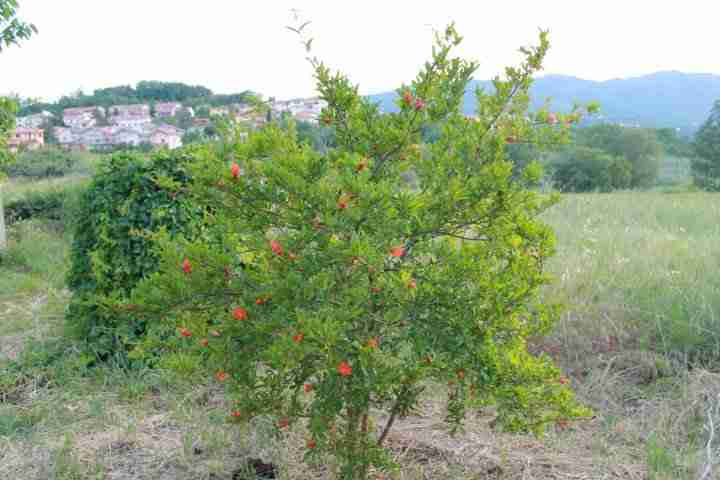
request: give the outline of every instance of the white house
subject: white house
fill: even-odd
[[[168,102],[164,103],[159,103],[155,104],[155,116],[159,118],[163,118],[174,117],[182,109],[182,105],[177,102]]]
[[[40,128],[48,123],[54,116],[51,112],[45,111],[39,113],[23,117],[18,117],[16,120],[16,126],[24,128],[33,128],[35,129]]]
[[[139,132],[135,130],[129,129],[124,129],[122,128],[115,131],[111,142],[115,145],[128,145],[137,146],[141,144],[145,139],[144,135]]]
[[[152,119],[150,115],[150,106],[143,104],[137,104],[133,105],[119,105],[110,107],[109,112],[110,117],[109,120],[111,124],[125,128],[137,129],[151,123]]]
[[[175,149],[182,146],[182,139],[183,131],[169,125],[164,125],[157,128],[150,137],[150,143],[155,146],[164,147],[171,149]]]
[[[97,107],[79,107],[77,108],[68,108],[63,111],[63,123],[68,127],[76,129],[81,129],[90,127],[96,125],[96,115],[102,115],[105,111]]]

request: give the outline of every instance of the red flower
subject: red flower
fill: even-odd
[[[190,337],[192,336],[192,332],[186,328],[181,328],[180,330],[180,334],[184,337]]]
[[[375,337],[368,340],[367,346],[372,349],[377,349],[379,345],[379,341],[377,337]]]
[[[413,101],[413,96],[409,91],[405,91],[403,95],[403,102],[408,106],[412,105]]]
[[[228,375],[227,373],[222,371],[218,371],[215,375],[216,379],[221,382],[225,381],[228,377]]]
[[[309,393],[313,391],[314,389],[314,388],[313,384],[307,383],[305,384],[304,385],[304,389],[305,393]]]
[[[209,332],[211,336],[218,337],[221,335],[219,331],[215,330],[212,330]]]
[[[347,201],[344,199],[340,199],[337,205],[339,209],[344,210],[342,209],[347,209],[348,205]]]
[[[405,249],[403,246],[399,246],[392,248],[391,253],[390,251],[391,256],[396,257],[402,257],[406,254]]]
[[[415,289],[417,288],[417,284],[415,279],[411,279],[409,283],[408,284],[408,288],[411,289]]]
[[[419,99],[418,98],[415,102],[415,109],[416,111],[420,111],[424,109],[425,107],[425,103],[423,100]]]
[[[316,441],[312,439],[309,439],[306,444],[307,448],[313,450],[311,449],[315,449],[317,445]]]
[[[283,254],[283,249],[281,245],[278,241],[274,240],[273,239],[270,243],[272,252],[276,254],[277,255],[282,256]]]
[[[235,418],[238,418],[242,416],[242,413],[240,411],[236,410],[231,412],[231,416]]]
[[[255,302],[257,306],[258,305],[262,305],[265,304],[270,300],[270,296],[265,296],[267,297],[258,297]]]
[[[289,425],[289,420],[286,418],[281,418],[278,422],[278,427],[282,429],[287,428]]]
[[[564,376],[563,376],[559,378],[559,383],[565,385],[570,383],[568,382],[570,382],[568,378]]]
[[[351,375],[352,373],[352,369],[351,365],[347,362],[343,361],[338,365],[337,369],[338,373],[342,376],[347,377]]]
[[[182,263],[182,269],[185,274],[190,274],[192,271],[192,267],[190,261],[186,258],[185,258]]]
[[[239,177],[240,171],[240,167],[237,163],[233,163],[231,167],[231,173],[232,177],[236,179]]]
[[[248,314],[247,310],[241,307],[238,307],[233,310],[233,316],[236,320],[241,321],[247,320],[248,316]]]
[[[202,347],[208,347],[209,343],[209,340],[207,339],[203,339],[199,342]]]
[[[304,334],[302,332],[297,334],[292,337],[293,342],[298,343],[302,342],[304,338]]]

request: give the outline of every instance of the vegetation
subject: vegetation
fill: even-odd
[[[7,202],[5,206],[5,219],[8,224],[29,219],[43,219],[57,221],[64,225],[73,224],[79,199],[85,187],[84,182],[77,183],[63,184],[54,187],[38,190],[31,190],[19,198]]]
[[[0,0],[0,52],[12,45],[17,45],[22,40],[26,40],[37,31],[35,26],[22,21],[17,15],[18,4],[16,0]],[[10,131],[14,128],[17,105],[13,100],[0,97],[0,169],[11,160],[6,144]],[[3,175],[0,171],[0,255],[6,247],[6,230],[3,209],[2,188]]]
[[[705,190],[720,191],[720,99],[715,103],[711,113],[696,135],[694,144],[696,156],[693,158],[692,167],[693,177],[696,185]]]
[[[144,335],[146,325],[143,320],[115,313],[109,314],[101,308],[109,298],[125,298],[140,280],[156,270],[158,260],[147,235],[162,229],[172,236],[183,235],[192,236],[201,218],[201,211],[189,200],[186,190],[189,180],[187,169],[192,153],[188,150],[156,152],[147,160],[137,154],[121,153],[112,155],[106,163],[102,163],[82,197],[78,210],[71,253],[71,265],[67,283],[73,293],[68,312],[68,325],[73,332],[88,343],[96,354],[102,358],[115,355],[122,359],[126,349]]]
[[[84,154],[74,152],[70,152],[57,148],[49,147],[36,150],[29,150],[23,151],[16,155],[13,161],[5,166],[4,173],[10,177],[25,177],[36,178],[59,177],[63,176],[74,170]]]
[[[629,124],[643,128],[678,129],[683,137],[691,137],[707,116],[708,110],[714,101],[720,97],[720,75],[668,71],[628,78],[600,82],[564,75],[545,75],[537,79],[531,88],[531,109],[550,108],[556,111],[569,112],[577,102],[598,102],[601,106],[602,118],[587,118],[583,126],[606,122]],[[489,92],[493,91],[492,81],[474,79],[466,88],[464,110],[466,114],[475,114],[474,90],[481,87]],[[372,100],[380,103],[384,111],[393,111],[397,108],[393,103],[397,97],[395,93],[384,93],[371,96]]]
[[[389,469],[394,465],[383,445],[395,421],[417,409],[428,382],[449,383],[446,420],[455,432],[461,426],[468,408],[492,405],[498,408],[498,425],[510,430],[542,433],[548,425],[588,414],[573,399],[566,380],[546,357],[533,356],[527,352],[527,338],[544,334],[553,324],[555,308],[538,300],[539,289],[548,281],[542,269],[555,244],[551,230],[537,218],[555,199],[528,191],[524,179],[512,180],[512,165],[503,158],[506,139],[513,133],[540,147],[567,138],[565,122],[577,119],[576,114],[560,117],[545,111],[527,116],[527,91],[549,45],[543,32],[539,46],[525,49],[526,59],[519,68],[508,68],[506,80],[496,79],[496,95],[478,94],[479,118],[469,120],[460,111],[463,89],[478,65],[451,56],[461,39],[451,26],[436,41],[433,58],[412,84],[401,89],[400,113],[381,115],[376,106],[360,97],[348,79],[312,59],[320,93],[328,103],[321,122],[334,125],[336,146],[323,154],[298,143],[293,131],[271,126],[235,145],[232,155],[204,154],[193,167],[191,190],[209,212],[203,228],[210,237],[176,241],[160,235],[162,261],[159,273],[141,282],[129,301],[118,304],[118,312],[131,306],[145,318],[169,325],[183,348],[163,363],[189,375],[199,366],[194,356],[209,366],[217,380],[228,385],[235,404],[227,417],[245,424],[269,416],[279,432],[297,423],[307,427],[306,450],[310,460],[328,452],[339,462],[338,478],[366,479],[370,468]],[[442,124],[440,140],[426,148],[419,146],[422,125]],[[403,176],[412,170],[417,188],[404,187]],[[532,181],[540,175],[535,165],[523,177]]]
[[[554,180],[560,190],[577,192],[592,191],[607,191],[629,188],[647,188],[655,184],[660,170],[663,148],[654,130],[623,127],[611,124],[604,124],[575,130],[576,145],[565,149],[553,160]]]
[[[249,91],[235,94],[215,94],[208,88],[201,86],[192,86],[177,82],[139,81],[135,88],[129,85],[97,89],[91,94],[85,94],[81,92],[62,97],[56,102],[51,103],[43,102],[31,102],[23,106],[18,115],[23,116],[38,113],[46,110],[60,115],[65,108],[94,106],[108,107],[123,104],[171,102],[179,102],[189,107],[210,106],[217,106],[248,102],[256,99],[257,95]]]

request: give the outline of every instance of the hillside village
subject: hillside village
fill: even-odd
[[[116,105],[106,108],[98,106],[67,108],[63,110],[61,118],[48,111],[17,118],[17,126],[9,141],[11,150],[40,148],[47,143],[56,143],[65,148],[75,150],[107,150],[119,147],[137,147],[144,145],[160,148],[174,149],[183,146],[183,136],[187,133],[201,131],[213,124],[213,118],[223,117],[251,128],[258,128],[272,118],[281,118],[286,115],[300,121],[317,124],[320,114],[326,103],[318,98],[302,98],[289,100],[269,102],[269,112],[262,112],[253,105],[240,103],[208,108],[208,116],[197,116],[194,108],[184,106],[179,102],[169,102],[149,104]],[[175,125],[180,117],[188,127],[182,129]]]

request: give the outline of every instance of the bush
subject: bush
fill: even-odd
[[[565,150],[553,164],[553,180],[556,187],[565,192],[583,192],[596,191],[607,192],[617,189],[627,188],[631,185],[632,165],[623,157],[614,157],[598,149],[579,146]]]
[[[46,189],[29,191],[19,198],[12,200],[5,205],[4,212],[7,224],[35,218],[56,221],[64,225],[70,225],[76,216],[77,207],[85,185],[81,183],[71,183]]]
[[[13,162],[9,163],[5,168],[6,174],[11,177],[28,177],[39,178],[58,177],[66,175],[71,172],[78,162],[79,158],[78,154],[74,152],[69,152],[53,147],[48,147],[37,150],[29,150],[20,152],[15,158]]]
[[[190,177],[186,168],[193,158],[193,150],[187,149],[171,152],[161,151],[148,160],[136,154],[122,153],[114,155],[100,167],[81,199],[77,215],[68,282],[73,294],[67,314],[67,324],[74,333],[82,338],[102,359],[112,355],[124,356],[127,348],[144,335],[146,324],[126,312],[122,315],[108,314],[101,306],[111,298],[125,298],[138,282],[157,269],[157,256],[147,235],[162,229],[172,236],[192,235],[197,230],[203,214],[191,201],[187,194]]]
[[[614,158],[622,158],[628,163],[617,161],[605,162],[606,167],[615,169],[615,174],[606,173],[610,177],[620,175],[621,183],[625,184],[625,176],[623,172],[629,168],[630,177],[627,185],[617,186],[611,188],[646,188],[654,185],[660,170],[660,159],[662,147],[654,130],[635,128],[628,128],[612,124],[603,124],[576,130],[576,144],[604,152]],[[610,182],[611,184],[620,180],[616,179]]]
[[[227,418],[242,423],[262,415],[272,418],[279,431],[301,422],[306,426],[308,459],[326,451],[338,458],[340,479],[365,478],[371,465],[385,470],[393,465],[383,443],[394,422],[419,407],[422,391],[437,382],[448,385],[447,422],[457,430],[470,407],[497,405],[498,424],[508,429],[542,432],[547,423],[583,415],[557,368],[547,359],[527,352],[527,338],[547,332],[556,317],[556,307],[542,303],[538,292],[549,281],[542,268],[554,248],[554,234],[538,217],[557,200],[526,188],[540,174],[535,164],[517,182],[505,155],[506,139],[513,135],[540,146],[567,140],[567,121],[578,117],[528,111],[531,75],[539,69],[548,45],[543,32],[540,46],[524,50],[527,58],[520,68],[508,68],[506,80],[495,80],[495,94],[478,93],[478,119],[465,118],[461,106],[466,85],[477,65],[449,55],[460,40],[452,27],[437,39],[433,58],[412,84],[400,89],[399,112],[381,115],[376,104],[360,97],[347,78],[313,60],[319,91],[328,104],[321,121],[334,125],[336,146],[322,153],[298,142],[294,131],[271,125],[235,146],[231,157],[208,151],[193,167],[193,190],[210,211],[205,227],[216,240],[175,241],[159,234],[162,256],[160,271],[140,283],[127,303],[117,304],[118,312],[134,307],[150,321],[165,319],[181,349],[170,362],[178,369],[194,370],[201,358],[218,381],[227,385],[236,402]],[[423,125],[443,125],[434,145],[419,146]],[[414,170],[418,188],[404,187],[403,175]]]

